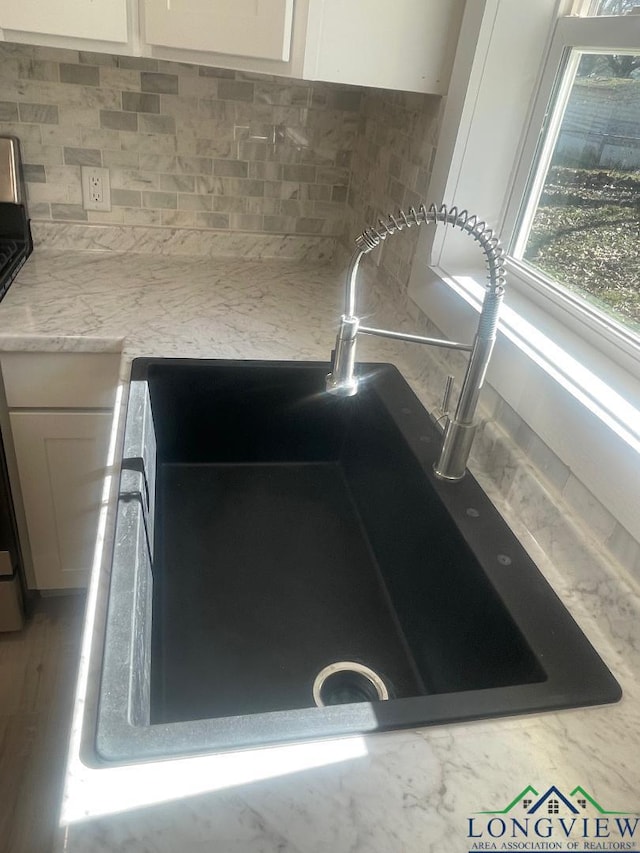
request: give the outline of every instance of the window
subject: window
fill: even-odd
[[[637,241],[640,234],[640,11],[634,0],[598,0],[595,10],[583,2],[582,9],[598,13],[595,17],[568,16],[557,21],[515,183],[515,190],[505,221],[510,231],[509,250],[517,275],[528,289],[537,291],[572,313],[574,329],[579,321],[628,353],[640,365],[640,254]]]
[[[566,105],[589,68],[598,72],[602,57],[628,57],[627,65],[640,55],[640,14],[608,15],[621,0],[537,0],[532,4],[514,0],[480,0],[466,5],[427,201],[462,206],[494,225],[508,253],[508,281],[499,337],[486,379],[553,452],[635,538],[640,540],[640,507],[637,483],[640,470],[640,343],[634,327],[635,318],[604,312],[597,293],[576,291],[574,282],[549,269],[545,270],[533,242],[541,224],[536,218],[552,189],[545,181],[569,126],[561,127]],[[443,228],[421,234],[408,294],[446,336],[459,339],[473,335],[486,274],[477,246],[458,232]],[[638,208],[621,203],[629,200],[620,190],[621,180],[615,189],[614,205],[635,217]],[[635,245],[639,247],[636,218],[629,227],[635,227]],[[626,260],[638,268],[637,253]]]
[[[560,88],[568,92],[564,110],[559,103],[556,108],[562,116],[556,135],[550,134],[536,170],[532,175],[513,251],[514,256],[552,283],[563,286],[603,313],[603,321],[610,317],[637,333],[640,329],[640,258],[638,247],[640,232],[640,55],[585,52],[570,50]]]
[[[559,801],[556,799],[549,799],[547,807],[548,814],[559,814]]]

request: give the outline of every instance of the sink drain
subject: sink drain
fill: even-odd
[[[316,676],[313,687],[313,696],[315,703],[319,707],[360,702],[375,702],[389,699],[389,692],[382,678],[370,668],[356,662],[348,661],[341,661],[326,666]]]

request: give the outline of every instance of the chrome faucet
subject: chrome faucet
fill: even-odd
[[[420,206],[417,211],[413,208],[379,220],[378,226],[365,229],[355,240],[356,249],[351,258],[347,273],[344,312],[341,317],[332,369],[326,380],[326,391],[339,396],[352,396],[358,392],[358,379],[355,375],[356,342],[359,334],[376,335],[394,339],[470,352],[469,360],[453,418],[449,415],[447,402],[451,388],[450,380],[445,391],[445,422],[442,447],[438,461],[434,464],[434,473],[442,480],[459,481],[464,475],[476,428],[474,420],[477,404],[495,341],[500,307],[504,293],[505,274],[503,252],[498,239],[486,224],[464,210],[460,211],[455,207]],[[486,288],[478,325],[473,343],[467,344],[363,326],[356,314],[356,280],[360,261],[363,255],[371,251],[389,236],[412,226],[432,223],[449,224],[467,233],[479,244],[487,259],[489,283]]]

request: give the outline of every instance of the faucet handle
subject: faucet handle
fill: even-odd
[[[448,375],[446,381],[441,406],[441,411],[443,416],[449,416],[449,406],[454,379],[453,375]]]

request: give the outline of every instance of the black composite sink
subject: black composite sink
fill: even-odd
[[[323,391],[328,364],[139,359],[133,365],[97,732],[97,752],[105,760],[127,760],[612,702],[621,696],[615,680],[470,474],[458,483],[441,483],[431,472],[441,442],[438,430],[395,368],[389,365],[362,365],[360,392],[353,398],[334,398]],[[314,682],[325,666],[345,662],[340,672],[328,677],[319,695],[326,707],[315,707]],[[380,702],[369,678],[352,670],[363,666],[377,674],[390,699]]]

